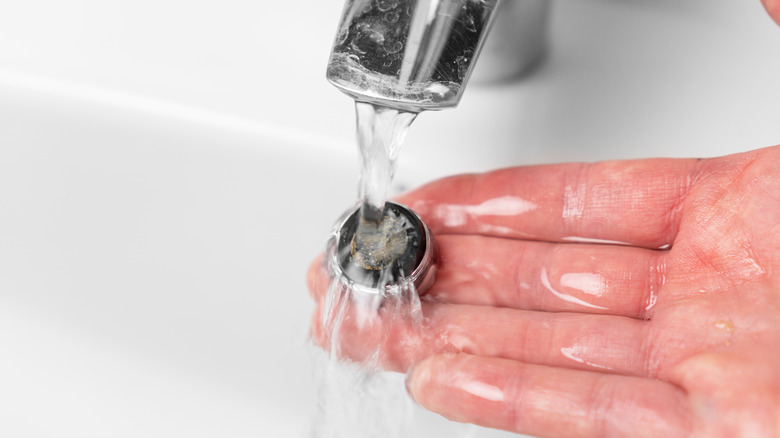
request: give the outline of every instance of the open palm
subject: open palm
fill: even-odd
[[[398,199],[418,212],[435,233],[440,249],[439,274],[423,303],[424,328],[417,331],[400,319],[383,343],[381,362],[386,368],[409,373],[409,390],[421,405],[454,420],[540,436],[780,436],[780,281],[777,276],[780,262],[780,146],[715,159],[693,160],[649,160],[513,168],[480,175],[458,176],[434,182]],[[342,354],[359,360],[373,348],[360,340],[366,327],[346,319],[340,340]],[[310,273],[310,289],[319,302],[327,283],[317,262]],[[315,316],[312,332],[322,344],[330,341]]]

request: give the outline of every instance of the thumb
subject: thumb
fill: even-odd
[[[763,5],[769,14],[774,20],[774,21],[780,25],[780,0],[762,0]]]

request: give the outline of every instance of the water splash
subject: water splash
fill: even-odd
[[[322,304],[320,319],[326,350],[315,362],[319,401],[317,414],[312,429],[312,438],[401,438],[409,435],[407,430],[412,423],[413,404],[405,389],[403,375],[382,371],[383,346],[388,345],[391,333],[399,324],[419,333],[422,322],[422,311],[419,297],[409,272],[400,272],[400,281],[394,278],[380,280],[376,289],[368,292],[362,284],[371,284],[365,281],[354,283],[332,264],[343,258],[339,253],[339,220],[330,237],[324,258],[330,282]],[[361,175],[359,189],[360,217],[353,242],[373,242],[378,231],[388,227],[382,227],[389,188],[392,182],[401,145],[416,114],[357,102],[356,106],[358,137],[361,160]],[[378,248],[373,254],[387,251]],[[370,266],[382,264],[371,262]],[[393,240],[379,239],[384,242]]]
[[[541,273],[541,282],[544,287],[555,296],[562,300],[566,302],[572,303],[580,305],[584,307],[603,310],[608,309],[605,307],[593,304],[569,294],[564,293],[557,290],[553,287],[548,276],[546,268],[542,266]]]
[[[325,337],[325,350],[319,350],[315,359],[315,376],[318,387],[318,410],[312,427],[311,438],[346,438],[355,437],[398,438],[409,436],[414,404],[406,392],[403,374],[382,371],[383,350],[390,340],[391,333],[400,325],[420,334],[423,319],[420,300],[412,280],[403,280],[385,293],[368,294],[344,277],[336,276],[333,267],[326,266],[331,278],[322,306],[320,321]],[[336,229],[328,243],[326,260],[332,260],[337,247]],[[342,349],[345,344],[361,346],[359,351]]]

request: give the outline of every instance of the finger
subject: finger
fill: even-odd
[[[577,245],[527,241],[468,235],[440,235],[437,239],[440,255],[436,281],[426,295],[432,299],[452,303],[506,307],[531,310],[570,311],[619,315],[646,319],[656,302],[664,276],[665,252],[637,248],[587,244]]]
[[[685,394],[677,387],[661,381],[524,364],[514,361],[457,354],[434,356],[417,365],[408,377],[408,388],[415,400],[424,407],[455,421],[473,423],[483,426],[542,437],[548,436],[586,437],[599,436],[665,437],[688,436],[688,407]]]
[[[550,313],[478,306],[456,305],[442,305],[430,311],[421,345],[425,351],[416,357],[424,357],[442,352],[456,351],[481,356],[503,358],[544,365],[646,377],[655,375],[658,369],[649,355],[655,352],[647,350],[653,331],[649,322],[628,318],[605,315],[593,315],[573,313]]]
[[[307,274],[307,284],[310,295],[315,301],[319,301],[325,294],[330,283],[330,279],[326,271],[323,267],[323,259],[324,255],[320,254],[313,260],[308,269]]]
[[[762,0],[763,5],[771,17],[773,18],[776,23],[780,25],[780,0]]]
[[[426,337],[418,324],[402,316],[409,314],[408,310],[385,306],[375,309],[360,302],[360,297],[341,296],[336,298],[336,309],[328,311],[326,303],[318,302],[311,321],[311,336],[312,340],[338,358],[351,360],[366,365],[370,368],[374,367],[397,372],[406,372],[411,365],[427,355],[431,347],[425,347]],[[442,348],[433,348],[437,351],[446,351],[445,346],[440,344]]]
[[[500,306],[531,310],[570,311],[619,315],[645,319],[649,317],[657,301],[665,276],[665,253],[637,248],[599,245],[558,245],[549,243],[469,236],[440,235],[437,239],[441,254],[436,282],[426,295],[434,300],[463,304]],[[311,263],[307,277],[309,290],[314,300],[320,300],[326,293],[330,279],[322,264],[322,255]]]
[[[325,323],[328,318],[315,318],[314,334],[319,344],[335,346],[339,356],[360,362],[376,357],[380,367],[393,371],[404,372],[414,363],[429,356],[446,352],[461,352],[481,356],[505,358],[530,363],[639,376],[655,375],[658,369],[657,361],[650,357],[648,337],[652,333],[648,328],[648,322],[617,316],[537,312],[502,308],[434,303],[423,303],[424,323],[417,327],[407,318],[392,318],[393,309],[387,305],[374,314],[352,303],[340,317],[337,331]]]
[[[688,190],[696,164],[694,160],[656,159],[620,162],[606,162],[591,164],[572,164],[511,168],[480,175],[468,175],[453,177],[434,182],[398,199],[418,212],[435,233],[477,234],[559,242],[597,241],[604,243],[621,243],[652,248],[662,248],[671,244],[676,234],[679,220],[679,207]]]

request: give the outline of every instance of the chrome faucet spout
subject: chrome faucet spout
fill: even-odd
[[[450,108],[458,104],[495,15],[496,8],[501,0],[347,0],[327,68],[327,77],[330,82],[355,100],[412,112]]]

